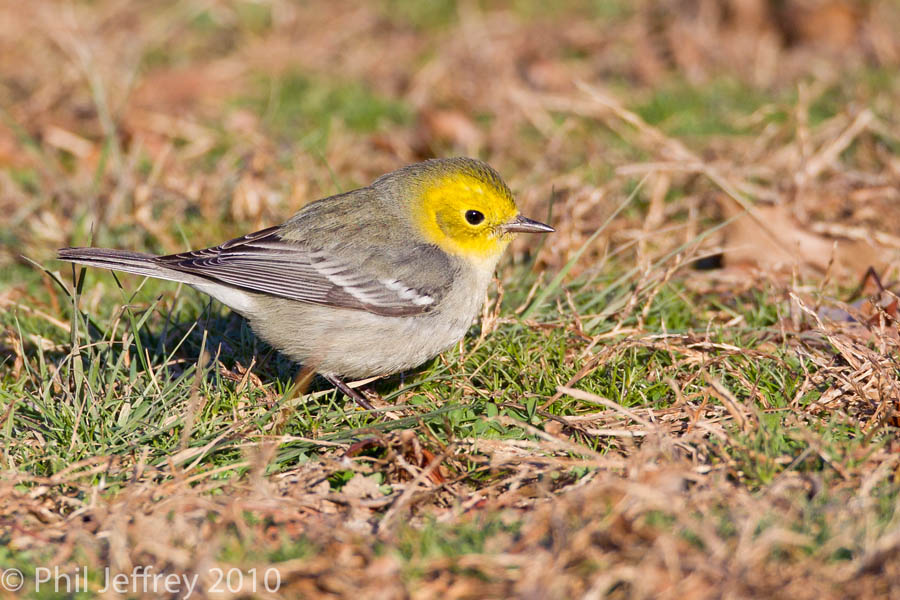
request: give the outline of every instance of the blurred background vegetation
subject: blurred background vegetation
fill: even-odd
[[[870,598],[900,596],[899,587],[897,288],[900,236],[900,7],[895,0],[712,0],[428,1],[148,0],[0,1],[0,431],[4,439],[0,495],[0,566],[90,565],[92,570],[149,563],[173,573],[208,573],[209,565],[278,568],[284,597],[473,598],[477,597]],[[504,263],[484,316],[461,346],[405,379],[377,383],[379,414],[360,414],[324,387],[301,399],[291,389],[294,367],[258,344],[239,318],[174,285],[89,271],[78,286],[53,258],[56,247],[89,244],[163,253],[200,247],[280,222],[311,200],[356,187],[412,161],[461,154],[484,158],[505,176],[525,214],[550,220],[558,231],[544,240],[518,240]]]

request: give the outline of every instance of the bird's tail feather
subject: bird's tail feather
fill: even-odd
[[[208,284],[208,280],[192,274],[179,271],[158,263],[154,255],[136,252],[112,249],[84,247],[58,249],[57,258],[64,261],[151,277],[166,280],[191,284]]]

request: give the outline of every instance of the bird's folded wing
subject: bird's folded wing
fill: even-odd
[[[412,244],[402,249],[373,247],[362,250],[356,245],[353,254],[355,260],[350,261],[329,250],[311,247],[304,243],[282,239],[278,227],[272,227],[230,241],[216,247],[160,257],[155,260],[166,267],[250,291],[305,302],[362,310],[386,316],[405,316],[427,312],[436,306],[452,282],[455,270],[450,258],[437,247],[426,244]]]

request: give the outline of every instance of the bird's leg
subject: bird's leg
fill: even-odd
[[[335,376],[322,374],[323,377],[348,397],[355,401],[359,405],[366,410],[376,410],[365,398],[362,394],[351,388],[339,378]]]

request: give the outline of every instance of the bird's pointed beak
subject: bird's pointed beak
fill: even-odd
[[[504,233],[541,233],[554,232],[555,229],[545,224],[525,217],[518,214],[515,218],[501,226]]]

